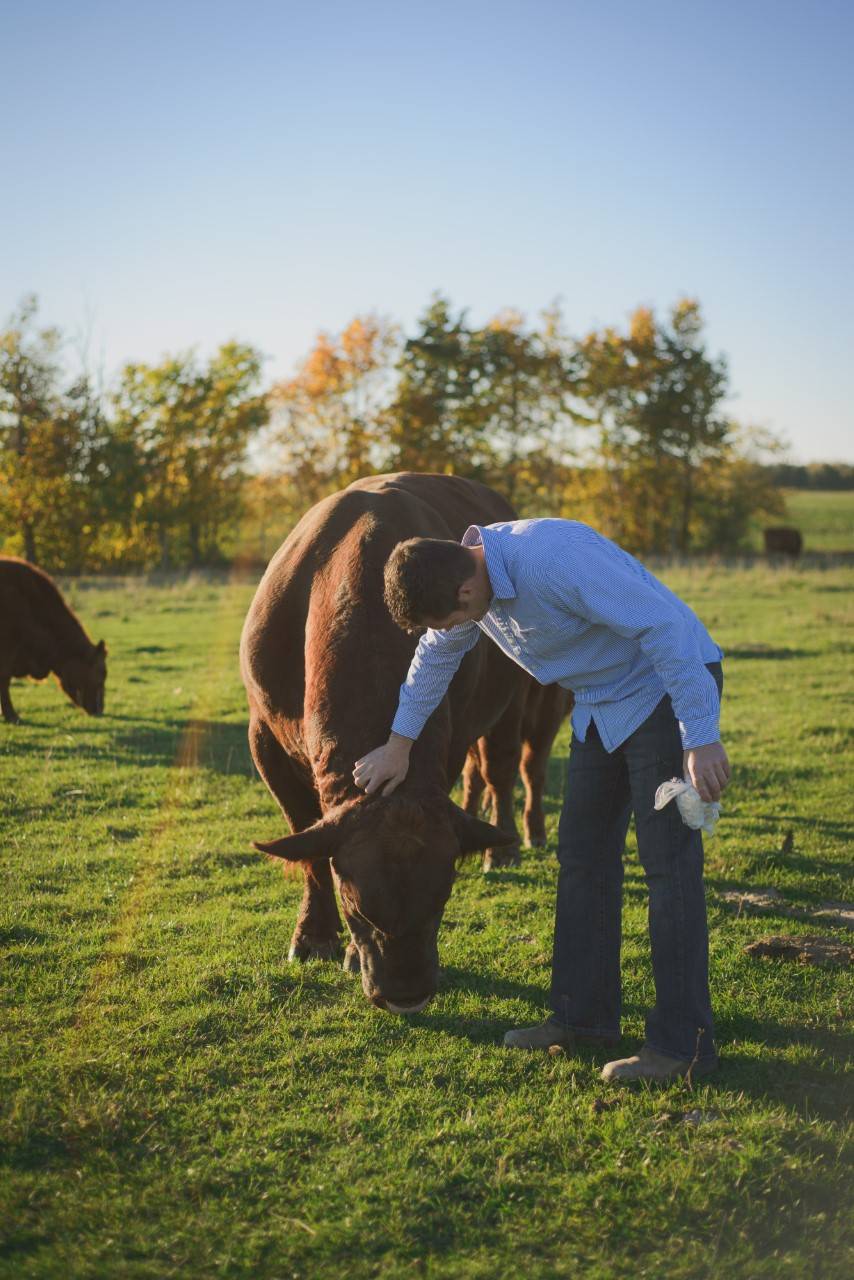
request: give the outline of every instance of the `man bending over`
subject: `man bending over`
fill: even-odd
[[[558,836],[558,878],[550,1014],[544,1023],[507,1032],[506,1046],[533,1049],[585,1041],[613,1046],[620,1037],[621,995],[620,961],[623,852],[629,820],[634,812],[639,853],[649,892],[649,927],[657,1003],[647,1016],[645,1042],[636,1056],[606,1064],[602,1078],[620,1082],[707,1074],[717,1066],[708,980],[708,944],[700,833],[684,825],[675,803],[657,812],[653,801],[660,782],[685,774],[705,801],[718,800],[731,775],[719,734],[722,652],[692,610],[625,550],[580,522],[538,518],[469,527],[461,542],[416,538],[397,544],[385,568],[385,598],[393,618],[406,630],[422,630],[387,742],[356,762],[353,779],[368,793],[390,794],[406,776],[412,744],[443,697],[463,657],[483,633],[542,684],[557,682],[575,693],[567,783]]]

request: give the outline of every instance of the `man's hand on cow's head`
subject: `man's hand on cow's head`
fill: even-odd
[[[686,750],[684,754],[683,763],[684,776],[695,787],[701,798],[706,803],[719,800],[722,792],[729,783],[731,774],[730,766],[727,755],[722,743],[718,742]]]
[[[381,788],[384,796],[390,795],[406,777],[413,740],[394,733],[392,733],[387,743],[375,749],[356,761],[353,773],[355,784],[369,796]]]

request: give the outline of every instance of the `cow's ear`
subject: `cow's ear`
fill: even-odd
[[[300,862],[333,857],[363,820],[362,806],[357,802],[342,807],[328,814],[312,826],[304,830],[270,842],[253,842],[253,847],[266,854],[291,862]]]
[[[101,638],[95,647],[96,653],[102,655],[106,655],[106,647],[105,642]]]
[[[489,848],[500,847],[516,843],[518,838],[517,834],[504,831],[463,811],[459,806],[449,802],[453,827],[463,854]]]
[[[256,850],[286,861],[293,862],[309,861],[323,857],[328,858],[334,854],[328,833],[319,833],[312,827],[305,831],[268,842],[253,841],[252,845]]]

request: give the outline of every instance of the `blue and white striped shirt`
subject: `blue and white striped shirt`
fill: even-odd
[[[419,639],[400,698],[392,732],[415,739],[444,695],[462,659],[484,632],[513,660],[543,684],[557,683],[574,691],[573,731],[582,742],[592,718],[607,751],[614,751],[650,714],[666,692],[670,695],[686,749],[719,741],[719,696],[715,682],[705,665],[721,660],[722,652],[693,611],[627,552],[583,523],[559,519],[530,519],[469,527],[462,545],[482,545],[493,596],[487,614],[478,622],[465,622],[446,631],[428,629]]]

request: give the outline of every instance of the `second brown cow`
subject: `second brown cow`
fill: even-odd
[[[93,716],[103,713],[106,672],[106,648],[103,641],[93,644],[76,616],[64,600],[57,586],[46,573],[26,561],[12,557],[0,557],[0,712],[7,723],[19,723],[19,717],[11,701],[10,679],[26,677],[42,680],[54,672],[61,687],[71,701]]]

